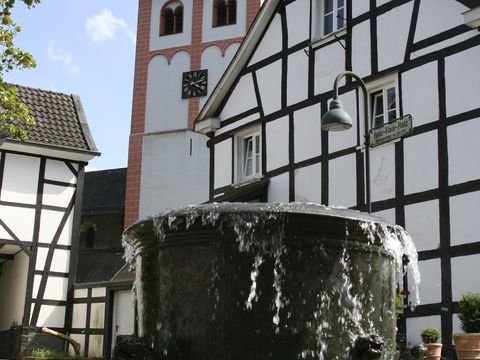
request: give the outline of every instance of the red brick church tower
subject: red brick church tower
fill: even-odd
[[[261,0],[139,0],[139,7],[135,72],[125,208],[125,226],[130,225],[135,220],[158,212],[164,209],[200,203],[208,200],[208,174],[209,162],[205,136],[193,132],[193,121],[234,55],[260,7]]]

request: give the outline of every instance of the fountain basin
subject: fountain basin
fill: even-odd
[[[351,350],[357,338],[375,335],[383,342],[382,358],[391,360],[395,345],[395,260],[384,239],[394,236],[399,230],[368,214],[304,203],[273,204],[211,204],[170,211],[132,225],[125,231],[124,238],[130,260],[136,268],[135,286],[138,334],[159,358],[172,359],[349,359]]]

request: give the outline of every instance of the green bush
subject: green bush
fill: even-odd
[[[458,304],[458,314],[461,324],[462,330],[467,333],[480,333],[480,294],[476,293],[465,293],[462,297]]]
[[[59,351],[43,348],[37,348],[32,351],[32,356],[38,358],[62,359],[65,358],[70,357],[70,355],[63,351]]]
[[[431,327],[429,327],[424,329],[421,333],[421,337],[424,344],[435,343],[437,343],[441,335],[440,331],[435,328]]]

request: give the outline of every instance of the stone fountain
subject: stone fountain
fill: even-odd
[[[301,359],[394,359],[396,314],[394,310],[396,261],[407,250],[413,246],[401,228],[385,224],[381,219],[359,212],[303,203],[269,204],[233,203],[229,204],[211,204],[170,211],[134,224],[125,231],[124,238],[127,259],[136,269],[135,291],[136,297],[138,338],[151,358],[162,359],[214,360]]]

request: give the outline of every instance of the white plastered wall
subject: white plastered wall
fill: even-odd
[[[162,210],[170,208],[172,209],[192,204],[199,204],[208,200],[209,153],[206,144],[207,136],[188,131],[181,132],[162,135],[154,135],[145,137],[143,142],[140,202],[140,217],[156,214]],[[192,150],[190,156],[190,145]]]
[[[257,100],[255,96],[255,90],[252,75],[250,74],[246,74],[240,78],[232,93],[226,102],[222,110],[220,117],[223,120],[227,119],[231,117],[252,109],[257,107]]]
[[[40,161],[39,158],[7,153],[5,156],[5,165],[2,184],[1,195],[1,199],[4,201],[9,201],[18,203],[35,204],[36,201]]]
[[[232,139],[227,139],[215,145],[214,156],[215,156],[214,165],[215,163],[214,174],[214,187],[215,189],[223,187],[232,184]]]
[[[315,56],[314,90],[315,94],[320,94],[332,90],[335,78],[339,73],[345,70],[345,51],[339,43],[335,42],[314,52]],[[345,85],[345,79],[340,80],[340,86]]]
[[[321,164],[316,164],[309,166],[300,168],[295,170],[295,201],[302,202],[306,202],[321,203]]]
[[[24,310],[27,279],[28,271],[29,257],[22,251],[15,255],[14,261],[8,261],[3,264],[0,276],[0,287],[1,291],[0,302],[0,331],[8,330],[12,324],[21,324],[22,322]]]
[[[370,165],[371,171],[371,198],[372,202],[394,198],[395,196],[395,144],[390,143],[371,149],[371,158]]]
[[[369,76],[372,70],[371,65],[371,55],[370,48],[371,44],[370,31],[370,22],[371,21],[367,20],[353,27],[352,32],[352,68],[356,74],[362,77]],[[357,3],[354,0],[353,3]]]
[[[42,223],[41,221],[39,236],[39,243],[50,243],[53,239],[62,219],[65,214],[59,211],[47,210],[42,210],[41,215]],[[62,245],[70,245],[71,243],[72,232],[73,224],[73,219],[74,211],[72,211],[67,220],[59,237],[57,244]]]
[[[295,45],[305,40],[309,39],[309,35],[310,31],[309,27],[310,21],[310,0],[298,0],[294,2],[287,5],[286,8],[287,24],[289,25],[288,32],[288,46],[290,47]]]
[[[464,293],[471,292],[478,293],[480,288],[480,278],[478,275],[478,268],[480,261],[480,254],[475,254],[475,255],[455,257],[451,259],[452,279],[456,279],[452,283],[452,301],[459,301]]]
[[[281,109],[281,95],[282,63],[281,59],[274,62],[258,70],[257,75],[258,86],[264,112],[265,116]]]
[[[0,205],[0,217],[9,229],[14,233],[16,237],[22,241],[26,241],[30,242],[33,238],[33,229],[34,225],[35,209],[29,208],[25,208],[10,206]],[[0,237],[12,240],[12,236],[0,225]]]
[[[281,18],[279,14],[276,14],[267,30],[264,35],[250,61],[249,65],[254,64],[270,56],[280,52],[282,49],[282,35]]]
[[[64,323],[65,321],[66,307],[64,306],[42,305],[39,313],[38,320],[36,326],[43,327],[54,327],[63,328],[65,324]],[[31,310],[31,315],[33,314],[34,308],[32,305]]]
[[[201,64],[202,69],[208,69],[208,79],[207,96],[201,97],[200,100],[200,106],[202,107],[205,103],[213,91],[228,65],[233,58],[239,46],[239,43],[232,44],[226,49],[225,54],[222,54],[222,50],[218,46],[214,45],[208,47],[203,51],[201,59]]]
[[[480,214],[480,191],[450,197],[450,242],[452,246],[480,241],[476,227],[471,225],[478,223],[478,214]]]
[[[435,60],[424,65],[415,68],[406,72],[401,74],[402,82],[402,95],[403,113],[412,115],[413,126],[417,127],[435,121],[439,119],[438,77],[438,64]]]
[[[417,262],[421,276],[421,282],[418,287],[420,298],[420,302],[422,305],[440,303],[441,301],[441,263],[439,258],[427,260]],[[410,272],[408,281],[409,285],[414,283]],[[413,292],[414,289],[408,289]]]
[[[360,15],[369,11],[370,9],[370,1],[368,0],[354,0],[356,1],[352,1],[352,15],[354,18]]]
[[[438,150],[437,131],[431,131],[429,132],[404,139],[404,159],[405,193],[410,194],[438,188]]]
[[[480,179],[480,163],[477,155],[480,151],[480,142],[478,136],[480,129],[480,118],[476,118],[447,127],[448,138],[449,172],[449,184],[452,185],[474,180]]]
[[[148,133],[152,132],[182,129],[188,127],[188,99],[181,99],[181,93],[182,73],[190,69],[190,55],[185,51],[180,51],[175,54],[169,64],[166,57],[161,55],[154,56],[150,61],[148,67],[145,125],[145,131]]]
[[[308,56],[302,49],[288,56],[287,90],[287,106],[294,104],[306,99],[308,96]]]
[[[414,40],[416,42],[463,24],[464,19],[462,13],[469,9],[463,5],[458,1],[452,0],[445,0],[441,1],[435,0],[422,0],[420,3],[417,23]]]
[[[414,240],[417,251],[429,250],[433,250],[438,248],[440,244],[439,239],[440,239],[439,220],[439,204],[438,199],[424,202],[412,204],[405,207],[405,227]]]
[[[356,163],[356,154],[350,154],[329,161],[329,204],[327,205],[347,208],[356,205],[356,183],[358,180],[355,175]]]
[[[289,150],[288,142],[289,136],[289,119],[288,116],[266,123],[266,150],[267,166],[266,170],[270,171],[288,164],[289,158],[288,152]]]
[[[268,202],[289,202],[289,178],[288,173],[284,173],[284,174],[277,176],[271,178],[268,190]]]
[[[451,116],[477,108],[479,105],[478,100],[480,97],[480,68],[478,65],[478,59],[480,59],[480,46],[477,46],[445,58],[445,72],[446,94],[446,104],[447,116]],[[466,94],[468,89],[468,97]]]
[[[413,6],[413,2],[409,2],[381,15],[377,19],[377,33],[378,41],[377,45],[378,51],[378,69],[383,70],[394,66],[403,63],[410,25]]]
[[[294,112],[294,159],[297,163],[301,161],[306,160],[321,155],[321,143],[320,112],[320,104],[315,104],[313,105]]]
[[[429,0],[422,0],[420,3],[419,12],[414,40],[416,42],[426,39],[440,33],[454,28],[464,23],[463,13],[469,9],[458,1],[452,0],[445,1]],[[452,37],[413,52],[411,58],[419,57],[461,42],[469,38],[477,35],[477,30],[472,30]]]
[[[77,178],[70,169],[65,162],[56,160],[49,159],[46,161],[45,172],[45,178],[49,180],[64,182],[72,184],[76,184]],[[74,164],[71,164],[74,169],[78,171],[78,165]]]

